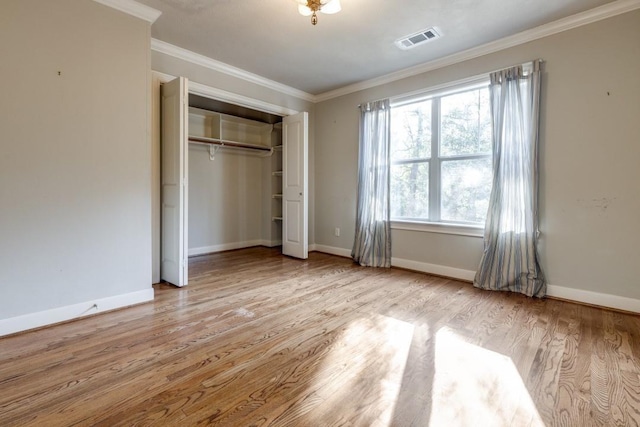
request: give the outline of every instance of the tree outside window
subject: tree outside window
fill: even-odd
[[[392,107],[391,116],[391,212],[394,219],[405,220],[478,224],[485,222],[492,181],[491,144],[491,122],[488,87],[475,88]]]

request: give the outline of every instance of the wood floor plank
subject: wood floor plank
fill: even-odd
[[[239,355],[234,353],[234,361],[235,367],[231,371],[227,370],[224,375],[231,375],[237,370],[244,371],[243,365],[237,363]],[[276,319],[288,318],[285,312],[280,312]],[[381,301],[385,300],[382,298],[378,298],[374,295],[367,295],[368,298],[372,298]],[[256,336],[255,331],[249,331],[249,336]],[[351,286],[352,291],[359,289],[357,286]],[[328,303],[333,306],[336,306],[336,304],[331,304],[331,301],[326,301],[326,297],[324,303]],[[256,360],[255,353],[251,354],[253,357],[253,361],[255,364]],[[290,336],[288,344],[291,345],[292,340]],[[227,347],[233,348],[233,345],[226,344]],[[381,290],[381,292],[388,293],[387,291]],[[224,384],[228,387],[230,384]],[[370,303],[374,303],[371,300]],[[309,321],[306,318],[305,321]],[[265,372],[269,372],[266,369]],[[222,380],[222,378],[218,378],[218,379]],[[183,407],[182,410],[186,410]],[[340,319],[339,315],[337,318]],[[371,292],[368,293],[371,294]],[[313,331],[313,329],[310,330]]]
[[[552,300],[540,300],[509,293],[481,291],[466,283],[404,270],[363,268],[347,259],[314,252],[304,261],[282,256],[278,250],[259,247],[192,258],[189,265],[190,284],[183,289],[164,284],[156,285],[154,302],[0,339],[0,426],[128,426],[132,425],[309,426],[450,426],[478,425],[533,426],[640,425],[640,317]]]

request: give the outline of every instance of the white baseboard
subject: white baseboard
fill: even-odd
[[[398,267],[421,272],[467,281],[473,281],[475,275],[475,271],[466,270],[452,267],[426,263],[416,261],[397,258],[392,258],[392,266]]]
[[[391,266],[404,268],[416,271],[443,276],[449,277],[462,280],[472,281],[476,272],[443,266],[396,258],[392,258]],[[344,257],[351,258],[351,250],[347,249],[315,244],[317,245],[310,245],[309,251],[316,251]]]
[[[640,313],[640,300],[631,298],[553,285],[547,284],[547,296],[552,297],[559,298],[570,301],[638,313]],[[445,266],[397,258],[392,258],[392,266],[466,281],[473,281],[475,275],[475,271],[461,269]],[[310,250],[346,257],[351,257],[351,250],[323,245],[311,245]]]
[[[547,284],[547,296],[585,304],[594,305],[602,307],[640,313],[640,300],[608,294],[600,293],[572,288],[558,286]],[[422,272],[473,282],[475,274],[475,271],[459,269],[446,266],[437,265],[402,259],[392,258],[392,266],[399,267]]]
[[[351,250],[323,245],[314,244],[309,246],[309,251],[316,251],[343,257],[351,258]]]
[[[251,247],[256,246],[267,246],[272,242],[265,240],[250,240],[252,241],[236,242],[228,243],[203,247],[191,248],[189,249],[188,254],[190,256],[194,256],[218,252],[239,249]]]
[[[261,246],[269,247],[270,248],[283,245],[282,244],[282,240],[268,241],[270,240],[262,240]]]
[[[92,300],[81,303],[14,317],[0,320],[0,336],[7,335],[36,328],[66,321],[86,316],[151,301],[154,299],[154,289],[151,288],[139,291],[116,296]]]
[[[599,306],[637,313],[640,313],[640,300],[631,298],[595,292],[572,288],[557,286],[547,284],[547,296]]]

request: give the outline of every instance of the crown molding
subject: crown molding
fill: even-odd
[[[315,102],[320,102],[410,77],[489,54],[579,27],[632,11],[640,8],[640,0],[618,0],[602,6],[580,13],[510,36],[476,47],[432,61],[372,79],[360,82],[320,94],[315,96]]]
[[[151,49],[155,51],[219,72],[250,82],[275,91],[311,102],[315,102],[315,96],[308,93],[274,81],[268,79],[244,70],[185,49],[154,38],[151,38]]]
[[[147,21],[153,24],[162,13],[162,12],[132,0],[93,0],[96,2],[120,11],[130,15]]]
[[[189,93],[234,104],[240,106],[281,116],[286,116],[295,114],[299,111],[282,106],[266,102],[234,93],[202,84],[189,80],[188,87]],[[175,76],[153,70],[152,74],[157,78],[160,83],[166,83],[176,78]]]
[[[640,0],[617,0],[605,5],[580,13],[473,48],[382,76],[343,87],[316,95],[311,94],[271,80],[230,65],[162,41],[157,39],[151,39],[151,46],[152,50],[219,72],[307,101],[315,103],[324,101],[410,77],[459,63],[526,43],[622,14],[635,10],[640,8]],[[132,0],[93,0],[114,7],[113,4],[140,4]]]

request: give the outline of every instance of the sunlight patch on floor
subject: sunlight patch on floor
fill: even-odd
[[[471,425],[494,426],[545,426],[512,360],[506,356],[469,343],[447,328],[441,328],[435,335],[435,369],[432,394],[432,408],[429,426],[433,427],[440,426],[466,426]]]
[[[349,324],[324,361],[316,376],[320,392],[325,400],[322,405],[324,408],[349,407],[353,417],[350,421],[360,425],[390,426],[401,385],[405,367],[412,340],[414,328],[412,324],[384,316],[377,316],[373,318],[363,318]]]

